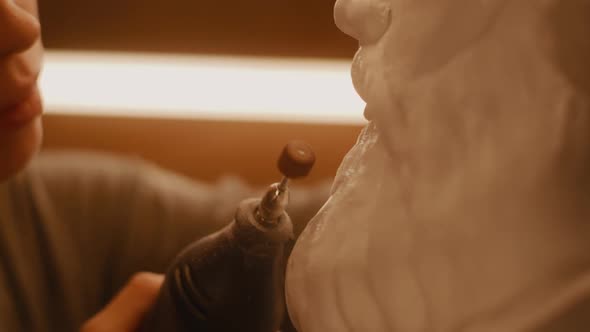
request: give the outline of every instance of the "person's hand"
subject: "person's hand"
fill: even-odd
[[[143,272],[136,274],[105,308],[90,319],[82,326],[80,332],[135,332],[139,327],[146,313],[151,309],[154,304],[164,279],[162,275]]]
[[[37,0],[0,0],[0,161],[0,181],[4,180],[25,167],[28,162],[37,152],[41,144],[42,133],[41,124],[41,116],[43,107],[37,81],[41,69],[43,50],[41,39],[41,30],[37,10]]]
[[[37,0],[0,0],[0,92],[0,111],[23,103],[36,94],[36,83],[41,67],[43,49],[40,40],[41,31],[37,11]]]

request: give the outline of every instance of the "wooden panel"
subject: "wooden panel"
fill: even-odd
[[[310,177],[304,183],[315,182],[319,180],[332,177],[345,154],[355,142],[361,128],[357,126],[267,123],[226,122],[177,120],[92,117],[46,115],[45,120],[45,149],[86,149],[138,156],[153,161],[162,166],[194,178],[205,180],[214,180],[225,174],[234,174],[242,177],[252,184],[267,184],[278,180],[280,176],[276,168],[276,160],[284,144],[291,139],[303,139],[312,145],[317,155],[317,164]]]
[[[339,31],[333,21],[333,7],[335,0],[259,0],[255,1],[141,0],[51,0],[39,1],[41,18],[44,29],[44,43],[50,48],[134,51],[200,53],[311,57],[340,57],[351,58],[357,47],[356,42]]]

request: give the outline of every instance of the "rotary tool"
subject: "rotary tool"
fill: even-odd
[[[139,331],[144,332],[208,332],[212,331],[275,332],[279,330],[286,314],[284,279],[288,252],[294,243],[293,226],[285,210],[289,199],[288,185],[290,180],[305,177],[315,164],[315,155],[309,145],[301,141],[291,141],[284,148],[278,160],[278,167],[283,176],[281,181],[270,186],[261,199],[246,199],[239,204],[233,221],[222,229],[191,244],[179,254],[170,267],[153,310],[148,314]]]

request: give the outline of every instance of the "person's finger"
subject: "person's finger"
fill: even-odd
[[[17,107],[34,93],[36,83],[41,67],[43,48],[40,37],[40,30],[38,18],[37,0],[0,0],[0,112],[6,109]]]
[[[132,332],[136,331],[145,315],[153,306],[164,279],[162,275],[147,273],[139,273],[132,278],[128,283],[110,303],[106,307],[87,322],[81,327],[81,332]]]
[[[5,109],[16,106],[27,98],[34,90],[41,67],[43,51],[44,50],[39,40],[33,47],[24,52],[2,57],[0,57],[0,112]]]
[[[12,0],[0,0],[0,56],[16,53],[30,48],[40,37],[41,30],[39,21],[36,15],[36,5],[35,1],[24,1],[21,5]]]

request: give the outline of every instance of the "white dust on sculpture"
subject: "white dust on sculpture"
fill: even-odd
[[[576,315],[574,308],[590,307],[590,0],[414,0],[338,0],[334,15],[339,29],[360,40],[360,49],[353,62],[352,77],[357,91],[367,103],[365,114],[369,123],[339,169],[331,197],[298,240],[288,265],[287,288],[289,311],[299,332],[352,331],[546,331],[566,331],[565,325],[577,320],[581,326],[590,326],[590,315]]]

